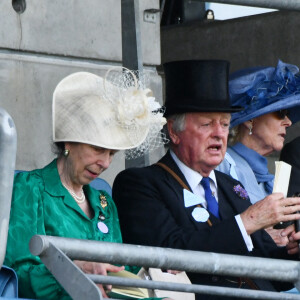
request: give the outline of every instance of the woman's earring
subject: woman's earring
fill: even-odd
[[[249,130],[249,135],[252,135],[252,125],[250,125]]]
[[[248,121],[250,122],[249,126],[249,135],[252,135],[253,121],[252,119]]]
[[[66,149],[65,149],[63,153],[63,154],[66,158],[69,154],[70,150]]]

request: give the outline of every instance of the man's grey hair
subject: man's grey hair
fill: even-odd
[[[166,119],[173,121],[172,128],[175,132],[180,132],[184,130],[185,128],[185,120],[186,114],[175,114],[170,116]]]

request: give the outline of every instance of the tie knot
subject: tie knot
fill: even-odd
[[[203,177],[201,181],[202,186],[205,188],[205,189],[210,188],[210,181],[209,177]]]

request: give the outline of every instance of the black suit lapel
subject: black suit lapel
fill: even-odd
[[[228,218],[239,214],[246,210],[251,204],[248,199],[244,199],[237,195],[237,193],[232,188],[237,185],[242,185],[237,181],[236,181],[230,177],[228,181],[228,175],[223,174],[222,173],[220,177],[220,172],[216,172],[216,176],[218,185],[219,207],[221,217]],[[264,246],[267,242],[272,244],[274,247],[274,243],[268,234],[261,230],[252,234],[251,237],[255,248],[260,249],[261,254],[268,257],[267,248],[265,252]],[[264,239],[264,244],[261,243]],[[252,254],[254,254],[255,250]]]
[[[181,192],[180,197],[180,198],[182,202],[183,209],[186,213],[191,222],[197,227],[195,228],[203,228],[203,222],[198,222],[193,218],[192,213],[196,206],[186,207],[185,208],[184,201],[183,192],[183,188],[177,180],[170,174],[169,175],[171,181],[172,179],[172,184],[175,190],[176,189]],[[185,177],[175,162],[170,154],[169,150],[166,155],[158,162],[160,162],[165,164],[175,172],[188,187],[191,192],[192,190],[187,181]],[[221,221],[213,215],[211,213],[209,219],[213,224],[219,222]],[[174,181],[176,181],[176,185],[174,187]]]
[[[187,185],[190,190],[191,190],[191,188],[188,183],[185,177],[173,159],[170,153],[170,151],[168,151],[166,155],[158,162],[160,162],[166,165],[179,176],[182,181]],[[181,188],[182,189],[183,189],[179,183],[175,180]],[[170,173],[170,177],[173,178],[173,177]]]
[[[218,171],[215,171],[217,181],[218,189],[218,194],[219,208],[221,217],[231,217],[235,215],[239,214],[247,209],[251,204],[249,200],[241,197],[234,191],[234,187],[239,185],[242,187],[240,183],[229,176]]]
[[[234,190],[233,187],[239,185],[240,183],[229,176],[225,174],[218,171],[215,171],[218,188],[218,194],[219,208],[221,219],[226,219],[241,213],[248,208],[251,204],[249,200],[241,198]],[[183,174],[171,156],[168,150],[167,154],[159,161],[165,164],[175,172],[191,190],[191,189]],[[176,185],[173,187],[181,193],[182,204],[184,209],[188,215],[191,221],[198,226],[203,224],[200,222],[196,222],[192,216],[192,212],[196,206],[185,208],[184,206],[183,193],[183,189],[179,183],[175,180],[170,173],[170,179],[172,182],[176,181]],[[220,220],[213,215],[211,213],[209,217],[213,224],[220,222]]]
[[[220,188],[219,187],[219,182],[218,184],[218,194],[219,212],[220,218],[223,220],[233,216],[236,215],[235,209],[227,199],[226,195],[222,189]]]

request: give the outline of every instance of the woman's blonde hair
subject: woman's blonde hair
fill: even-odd
[[[230,129],[228,137],[228,146],[234,145],[235,144],[241,140],[241,134],[242,136],[241,129],[243,124],[240,124]]]

